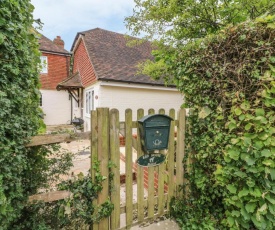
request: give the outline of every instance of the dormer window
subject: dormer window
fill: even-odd
[[[40,65],[41,63],[40,68],[41,68],[40,71],[41,74],[45,74],[48,73],[48,65],[47,56],[40,56],[40,61],[41,61]]]

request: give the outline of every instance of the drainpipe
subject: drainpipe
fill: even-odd
[[[83,111],[83,95],[84,91],[81,87],[80,92],[79,99],[80,113],[82,119],[84,120]]]
[[[71,120],[70,124],[72,124],[73,110],[73,99],[71,95],[70,94],[71,102]]]

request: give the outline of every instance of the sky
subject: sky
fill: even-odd
[[[33,14],[35,19],[40,19],[44,23],[41,33],[48,38],[52,40],[57,36],[61,36],[65,43],[65,49],[70,51],[72,44],[77,33],[99,27],[100,28],[124,34],[129,33],[125,26],[124,21],[125,17],[131,16],[135,5],[133,0],[31,0],[31,2],[35,8]]]

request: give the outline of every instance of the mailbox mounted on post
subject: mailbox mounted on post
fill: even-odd
[[[156,114],[152,115],[148,115],[143,117],[142,119],[138,120],[139,132],[140,130],[141,143],[144,151],[146,152],[154,150],[160,150],[167,149],[169,140],[170,126],[171,120],[174,120],[173,119],[166,115],[159,114]]]

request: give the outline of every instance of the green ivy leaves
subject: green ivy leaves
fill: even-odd
[[[198,115],[199,118],[202,119],[206,118],[211,112],[211,109],[208,107],[206,106],[202,108],[201,109]]]
[[[29,137],[36,134],[39,126],[38,95],[37,91],[38,85],[38,71],[36,66],[39,62],[39,57],[38,42],[34,35],[32,10],[34,10],[29,0],[15,1],[4,0],[0,2],[0,70],[0,135],[0,178],[2,179],[0,197],[0,217],[1,229],[13,229],[12,224],[15,221],[21,216],[21,212],[27,200],[29,194],[35,186],[35,183],[28,183],[30,178],[39,178],[40,174],[30,173],[38,164],[44,160],[37,154],[30,158],[27,157],[28,153],[24,146],[28,142]]]
[[[261,23],[249,22],[234,27],[230,27],[219,35],[199,42],[193,47],[189,44],[178,56],[177,66],[181,67],[180,75],[174,72],[178,79],[180,89],[185,95],[185,107],[195,108],[188,121],[190,127],[186,137],[186,153],[192,154],[194,161],[191,168],[193,169],[190,173],[186,173],[192,189],[190,199],[195,211],[188,209],[194,217],[203,219],[207,215],[216,225],[216,229],[250,229],[271,230],[275,228],[274,208],[275,200],[275,64],[275,55],[274,51],[275,43],[275,29],[267,28],[267,24],[262,17]],[[205,215],[201,214],[199,218],[194,212],[200,213],[202,209],[207,210]],[[216,208],[210,208],[206,201]],[[193,221],[191,216],[186,222]]]

